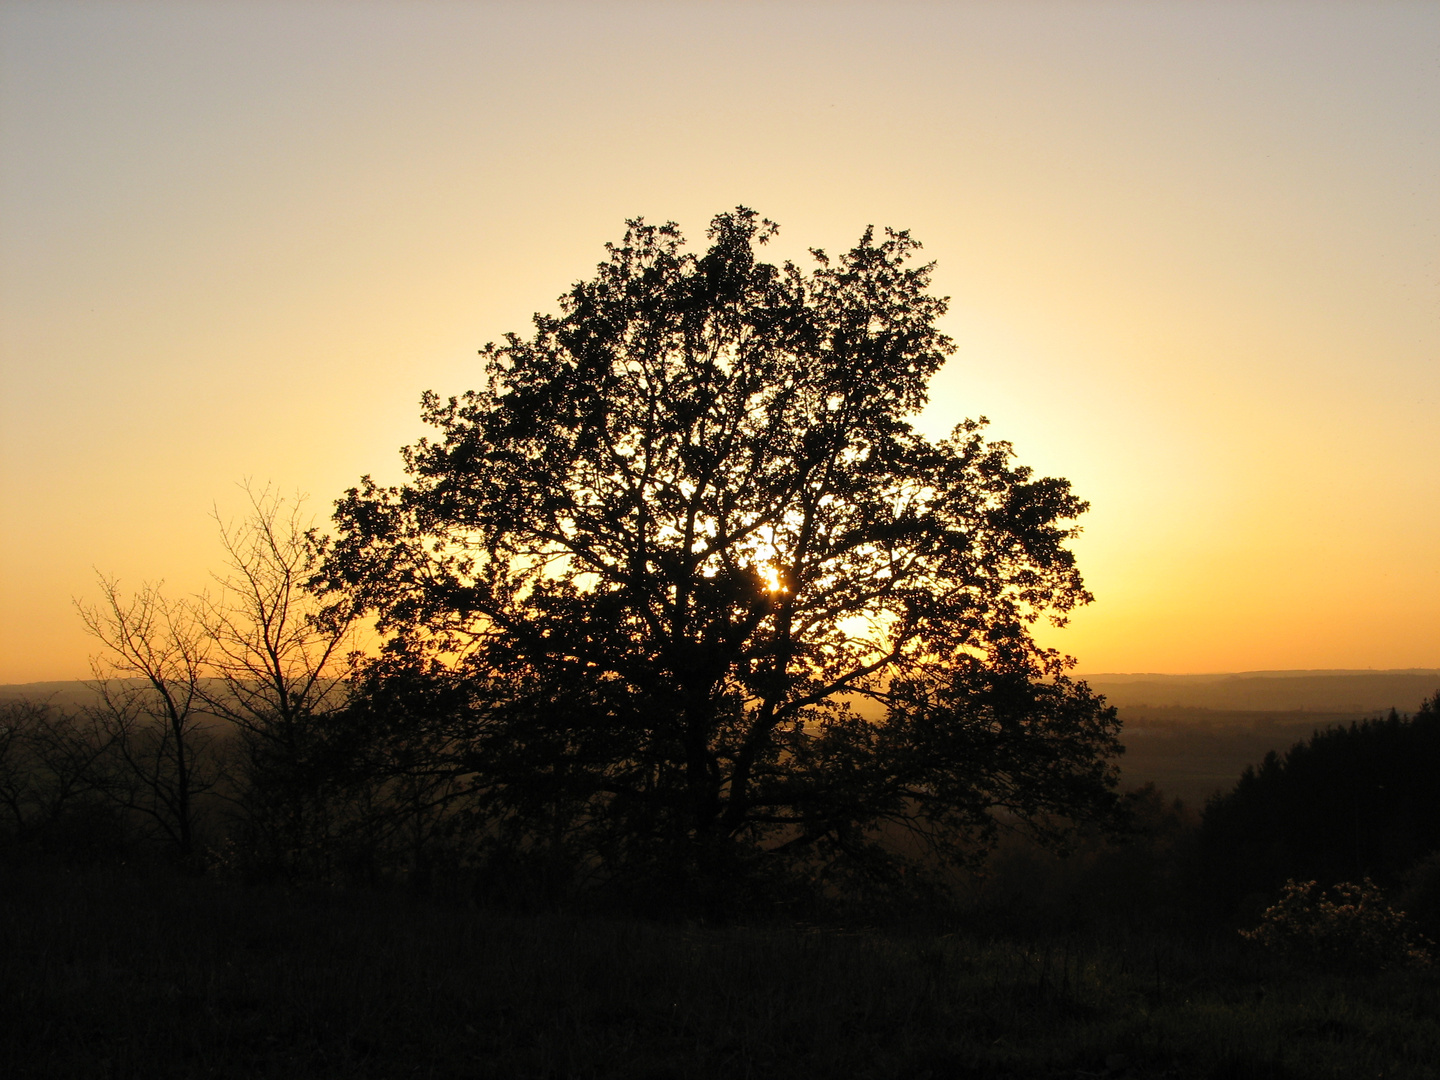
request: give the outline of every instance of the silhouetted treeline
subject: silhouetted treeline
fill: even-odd
[[[1248,897],[1273,897],[1287,879],[1319,881],[1322,885],[1370,878],[1386,889],[1401,889],[1414,878],[1418,863],[1440,849],[1440,695],[1436,693],[1410,718],[1391,710],[1389,716],[1318,732],[1283,753],[1270,752],[1259,766],[1246,768],[1232,792],[1212,800],[1205,809],[1201,834],[1201,865],[1206,887],[1221,910],[1232,910]]]
[[[1251,924],[1290,879],[1333,883],[1371,878],[1434,935],[1440,917],[1440,712],[1437,694],[1414,717],[1396,715],[1323,731],[1245,771],[1231,792],[1210,802],[1201,817],[1149,785],[1127,797],[1122,833],[1083,831],[1065,858],[1019,840],[1006,841],[977,874],[896,877],[842,895],[830,888],[828,911],[876,912],[903,900],[915,912],[964,911],[971,922],[1007,933],[1065,932],[1101,926]],[[351,687],[345,705],[307,719],[289,739],[264,739],[212,716],[208,725],[211,786],[195,802],[199,854],[186,868],[246,880],[357,886],[405,886],[523,910],[576,897],[583,869],[565,858],[563,836],[546,834],[547,816],[539,813],[495,824],[457,725],[477,722],[472,691],[456,681],[376,671]],[[20,701],[0,705],[0,850],[9,861],[39,858],[72,862],[159,859],[183,862],[176,835],[145,810],[132,760],[148,736],[138,729],[119,734],[96,711]],[[794,881],[751,879],[726,898],[739,912],[781,908],[806,915],[818,909],[798,905]],[[645,907],[620,889],[598,899]]]

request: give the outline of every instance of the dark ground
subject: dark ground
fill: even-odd
[[[1035,1077],[1434,1077],[1440,1060],[1440,983],[1431,971],[1348,976],[1285,969],[1250,950],[1233,934],[1108,930],[1083,934],[996,934],[962,924],[881,929],[846,926],[662,924],[570,914],[497,914],[390,893],[301,891],[241,886],[126,867],[81,871],[34,867],[7,870],[0,896],[0,1074],[9,1077],[531,1077],[657,1078],[823,1077],[868,1078]]]

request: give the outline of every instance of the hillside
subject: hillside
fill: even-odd
[[[1291,711],[1317,710],[1323,712],[1366,713],[1393,708],[1405,713],[1416,711],[1421,701],[1440,690],[1440,669],[1408,669],[1395,671],[1265,671],[1228,674],[1180,675],[1097,673],[1078,676],[1118,707],[1181,707],[1218,710]]]

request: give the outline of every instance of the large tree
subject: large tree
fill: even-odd
[[[687,253],[677,227],[633,221],[593,278],[575,285],[529,335],[485,347],[485,387],[447,400],[427,392],[422,414],[439,433],[403,450],[409,481],[382,489],[367,478],[338,504],[339,538],[324,576],[330,587],[357,590],[391,636],[389,660],[470,687],[468,762],[495,818],[539,843],[548,829],[614,862],[688,853],[699,866],[733,851],[781,851],[823,861],[860,853],[887,822],[908,825],[957,852],[994,829],[995,814],[1040,825],[1101,812],[1109,805],[1118,726],[1113,710],[1065,674],[1070,661],[1035,644],[1033,626],[1090,600],[1066,543],[1084,506],[1062,479],[1036,478],[972,420],[932,443],[907,422],[926,404],[927,383],[954,347],[936,326],[945,310],[907,232],[866,233],[853,249],[834,259],[815,249],[813,270],[756,258],[776,226],[742,207],[713,219],[706,253]]]

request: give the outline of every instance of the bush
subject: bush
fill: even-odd
[[[1286,959],[1331,969],[1350,970],[1425,966],[1431,963],[1433,944],[1421,935],[1403,913],[1390,907],[1381,891],[1367,877],[1360,884],[1342,883],[1320,892],[1315,882],[1287,881],[1280,900],[1266,910],[1258,928],[1241,932],[1241,936]]]

